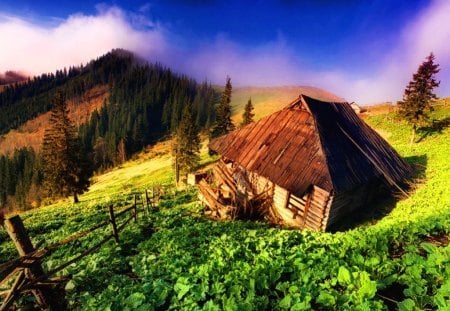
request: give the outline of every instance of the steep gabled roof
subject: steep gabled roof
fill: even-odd
[[[326,156],[329,172],[336,192],[347,191],[376,177],[381,177],[391,184],[400,182],[411,173],[411,168],[381,136],[358,117],[349,104],[345,103],[326,103],[303,96],[304,101],[314,117],[317,130],[321,141],[322,149]]]
[[[410,167],[395,151],[388,143],[358,117],[348,103],[334,103],[324,102],[302,95],[298,99],[282,110],[240,129],[211,141],[210,148],[248,170],[255,172],[297,195],[301,195],[312,185],[316,185],[328,191],[342,192],[363,184],[376,177],[383,177],[390,182],[398,182],[410,173]]]

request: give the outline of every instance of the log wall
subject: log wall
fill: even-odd
[[[273,206],[277,213],[287,226],[299,228],[306,228],[314,230],[325,230],[326,228],[328,212],[330,208],[330,194],[326,191],[314,185],[309,192],[302,197],[298,197],[276,184],[274,194],[274,199]]]
[[[271,200],[271,207],[270,214],[276,215],[277,223],[281,223],[290,227],[301,228],[305,228],[322,231],[326,230],[330,220],[329,213],[332,209],[333,196],[327,191],[315,185],[311,186],[308,192],[301,197],[290,193],[287,189],[275,184],[268,179],[253,172],[249,172],[232,162],[225,162],[221,161],[214,168],[214,175],[216,184],[220,190],[222,198],[228,197],[227,192],[231,193],[232,203],[237,204],[247,201],[262,194],[266,195],[267,200]],[[207,191],[200,191],[200,199],[214,211],[217,207],[212,201],[217,201],[219,198],[210,199]],[[198,187],[202,189],[204,185],[200,183]],[[330,219],[334,221],[334,216]]]
[[[330,208],[329,215],[327,220],[326,227],[327,228],[339,221],[349,214],[358,210],[362,210],[368,203],[372,201],[383,192],[384,188],[382,183],[376,179],[366,184],[349,191],[336,194],[333,199]]]

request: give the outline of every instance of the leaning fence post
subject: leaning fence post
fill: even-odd
[[[110,221],[112,226],[113,235],[116,242],[119,243],[119,239],[116,222],[115,219],[114,211],[113,209],[113,205],[110,205],[109,208]]]
[[[135,193],[134,198],[134,209],[133,207],[134,214],[133,212],[134,221],[137,222],[137,196]]]
[[[22,221],[19,215],[4,220],[4,227],[12,240],[20,256],[23,257],[35,250],[28,235],[27,234]],[[60,295],[55,295],[50,288],[41,288],[39,289],[33,289],[31,293],[35,296],[37,304],[43,309],[50,308],[53,310],[65,310],[65,301],[61,300],[58,302],[57,298],[61,299]],[[36,279],[45,275],[44,271],[40,264],[40,260],[34,260],[28,268],[25,269],[25,276],[30,280]]]

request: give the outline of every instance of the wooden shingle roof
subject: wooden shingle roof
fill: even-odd
[[[388,143],[358,117],[348,103],[334,103],[324,102],[302,95],[298,99],[282,110],[240,129],[211,141],[210,148],[222,156],[235,162],[249,171],[255,172],[297,195],[302,195],[312,184],[328,191],[342,192],[352,189],[377,177],[385,178],[389,183],[398,182],[410,174],[411,168]]]

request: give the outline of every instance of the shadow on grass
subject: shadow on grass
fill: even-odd
[[[450,117],[447,117],[441,120],[433,120],[431,125],[423,127],[418,128],[417,131],[418,134],[421,135],[419,139],[415,142],[417,143],[421,142],[424,139],[429,136],[433,134],[441,134],[444,129],[448,127],[450,127]]]
[[[366,205],[358,208],[352,211],[330,227],[328,231],[333,232],[349,230],[362,225],[369,225],[374,224],[390,213],[396,206],[399,201],[405,198],[405,195],[395,188],[390,191],[386,189],[373,201]],[[411,156],[404,159],[413,167],[414,171],[412,176],[400,186],[407,193],[412,191],[420,184],[420,180],[424,178],[427,164],[427,155],[422,155],[418,156]]]

